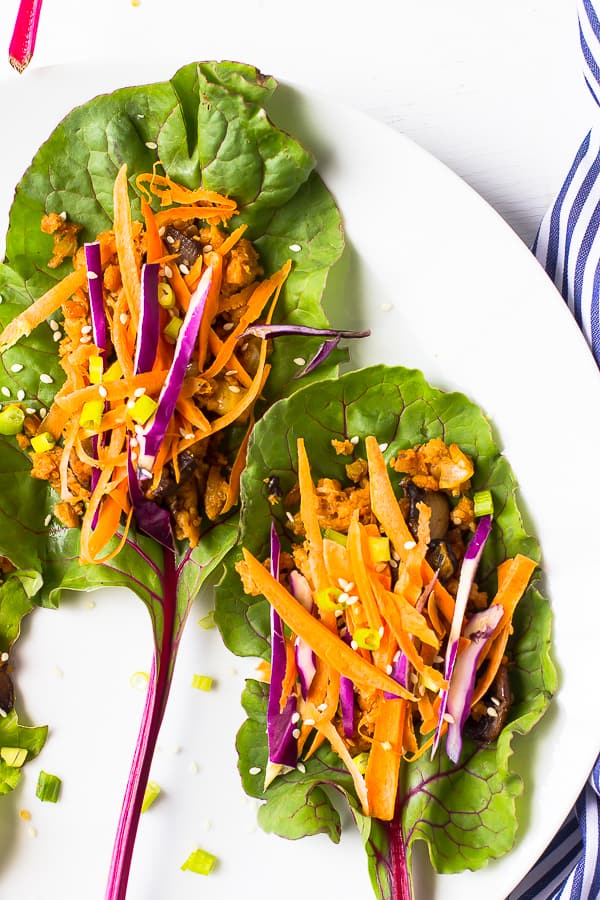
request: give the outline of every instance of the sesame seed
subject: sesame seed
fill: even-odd
[[[140,387],[134,390],[134,397],[138,398],[139,397],[146,393],[146,388],[144,387]]]
[[[356,435],[350,438],[350,443],[354,444],[352,445],[357,445],[359,442],[359,436]]]
[[[490,698],[492,703],[496,706],[500,706],[500,701],[496,696],[495,698],[494,696]]]
[[[434,663],[442,663],[444,658],[440,655],[436,655],[433,660]]]
[[[203,249],[204,252],[212,252],[213,248],[213,245],[209,243],[204,246]]]
[[[286,515],[289,521],[293,523],[294,521],[294,517],[291,512],[287,511],[286,510]]]
[[[334,614],[336,618],[340,618],[343,614],[343,610],[339,609],[334,610]]]
[[[301,731],[297,728],[292,731],[292,735],[294,739],[298,739],[300,736]]]
[[[128,317],[126,313],[121,313],[119,317],[120,322],[121,324],[126,325],[128,321]]]
[[[129,409],[133,409],[135,406],[135,401],[133,400],[129,400],[126,405],[127,408]]]
[[[171,278],[173,274],[173,271],[170,266],[166,265],[164,267],[164,273],[167,278]]]
[[[240,393],[241,388],[237,385],[228,385],[228,388],[230,392],[235,393]]]
[[[53,378],[49,375],[43,372],[40,376],[40,381],[45,384],[52,384],[53,382]]]
[[[158,233],[160,237],[164,236],[165,232],[165,226],[160,226],[158,230]]]
[[[391,675],[393,670],[393,668],[391,664],[388,664],[385,668],[385,670],[386,674]]]
[[[353,650],[357,650],[358,648],[358,643],[354,640],[352,640],[351,643],[351,647]]]
[[[450,713],[446,712],[443,716],[443,720],[450,724],[454,724],[455,723],[455,719],[454,718]]]
[[[233,322],[228,322],[223,325],[223,331],[229,331],[233,329],[235,327]]]
[[[496,718],[498,717],[498,713],[496,709],[495,708],[490,706],[486,710],[487,715],[491,717],[492,718]]]
[[[380,637],[383,637],[384,635],[384,625],[380,626],[378,632]]]
[[[317,708],[317,709],[319,712],[323,712],[327,710],[327,703],[321,703]]]
[[[315,724],[315,720],[311,718],[308,718],[304,719],[304,725],[310,726],[314,726]]]
[[[0,708],[0,718],[1,716],[3,718],[7,716],[7,712],[1,707]]]
[[[10,390],[5,386],[4,385],[1,389],[1,391],[2,395],[8,398],[10,398],[11,394]]]
[[[296,357],[293,361],[296,365],[300,366],[305,365],[306,361],[304,358],[300,357]]]
[[[387,312],[391,311],[393,308],[393,304],[389,303],[386,303],[381,305],[381,307],[380,307],[382,311]]]
[[[94,280],[98,278],[98,274],[96,272],[88,270],[87,276],[89,280]]]
[[[67,212],[63,210],[59,215],[65,222],[67,219]]]
[[[405,550],[410,550],[415,548],[416,546],[416,542],[414,541],[410,541],[410,540],[405,542],[403,546]]]
[[[60,331],[55,331],[53,335],[53,340],[55,343],[61,340],[62,339],[62,335]]]
[[[226,377],[227,376],[232,376],[237,374],[237,370],[235,369],[231,369],[225,372]]]
[[[397,662],[401,655],[401,651],[399,650],[397,650],[393,657],[393,661],[394,663]]]
[[[103,384],[102,384],[98,386],[98,392],[102,398],[103,399],[108,396],[108,392],[106,388],[105,388]]]
[[[55,320],[50,320],[49,322],[49,326],[52,331],[56,331],[59,329],[59,325],[57,321]]]
[[[5,662],[8,660],[9,656],[7,652],[2,652],[2,654],[0,654],[0,660],[1,662]]]
[[[43,418],[45,417],[47,413],[47,409],[45,407],[41,407],[39,411],[39,415]]]
[[[91,335],[87,334],[85,334],[80,337],[80,343],[83,344],[91,343],[91,339],[92,341]]]
[[[389,563],[392,568],[397,568],[398,566],[398,561],[393,559],[390,559]]]
[[[171,245],[175,243],[175,239],[174,236],[169,234],[169,235],[166,236],[166,242],[170,244]]]
[[[341,589],[346,592],[350,592],[354,587],[354,583],[347,581],[343,578],[338,578],[338,584]]]
[[[47,527],[48,527],[51,521],[53,515],[49,514],[45,517],[44,522],[44,526]]]
[[[392,749],[392,745],[389,741],[386,741],[382,742],[381,746],[383,750],[388,751]]]
[[[145,146],[149,149],[153,150],[157,149],[158,144],[154,141],[146,141]]]
[[[289,250],[293,252],[298,252],[302,249],[300,244],[294,243],[289,245]]]
[[[387,442],[385,442],[379,444],[379,449],[382,451],[380,452],[385,452],[387,449],[389,445]]]
[[[420,686],[419,684],[418,690],[419,696],[423,697],[425,694],[425,690],[426,692],[425,686],[421,684]]]
[[[25,391],[21,388],[17,393],[17,400],[22,402],[25,398]]]
[[[24,367],[23,364],[17,363],[13,364],[12,364],[10,368],[11,372],[16,373],[22,371]]]
[[[256,775],[260,774],[261,771],[261,767],[255,766],[251,767],[248,769],[250,775]]]
[[[179,265],[179,269],[181,273],[181,274],[186,275],[190,274],[190,270],[188,266],[183,263]]]
[[[242,344],[241,349],[240,347],[241,352],[246,352],[246,349],[247,351],[249,345],[248,342],[244,342],[246,343]]]
[[[350,595],[347,600],[346,603],[347,606],[350,606],[358,602],[358,596],[354,595]]]
[[[199,766],[197,762],[193,760],[190,764],[190,770],[192,774],[198,774],[199,770]]]
[[[296,712],[292,714],[291,720],[292,724],[296,724],[300,719],[300,713]]]
[[[81,334],[87,334],[91,333],[92,329],[92,325],[88,324],[81,328]]]
[[[3,295],[0,295],[0,305],[3,301],[5,299],[1,296]]]
[[[137,448],[139,444],[137,438],[133,437],[129,440],[130,447],[135,448]]]
[[[345,604],[348,602],[349,596],[347,593],[344,592],[340,594],[338,598],[338,602],[341,604]]]
[[[412,684],[416,684],[418,681],[418,676],[415,672],[411,672],[410,677],[411,682]]]
[[[29,837],[33,838],[37,837],[37,831],[34,826],[29,826],[27,830],[28,832]]]
[[[27,415],[34,415],[36,411],[35,409],[31,407],[27,407],[25,411]]]
[[[137,116],[138,119],[144,119],[145,117],[145,115],[141,113],[138,113]]]
[[[190,440],[194,439],[195,435],[193,432],[189,432],[183,435],[184,439],[189,440]]]
[[[302,762],[298,762],[296,767],[298,771],[302,774],[306,774],[306,767]]]

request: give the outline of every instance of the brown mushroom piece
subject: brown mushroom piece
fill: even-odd
[[[410,501],[408,520],[407,524],[416,538],[418,523],[418,503],[424,503],[431,509],[431,517],[429,525],[431,541],[440,541],[444,539],[447,533],[450,522],[450,509],[447,496],[442,492],[420,489],[412,481],[408,480],[404,485],[405,489]]]
[[[165,231],[165,239],[172,249],[179,253],[178,263],[183,264],[190,268],[198,257],[202,255],[202,246],[199,241],[192,238],[172,225],[168,225]]]
[[[467,719],[464,729],[465,734],[474,740],[483,743],[490,743],[496,740],[500,734],[506,722],[512,699],[507,665],[501,665],[489,691],[474,707],[471,711],[471,716]]]
[[[12,680],[5,665],[0,665],[0,709],[5,713],[11,712],[14,706],[14,690]]]
[[[161,475],[157,487],[153,490],[147,490],[146,496],[158,503],[163,503],[176,494],[181,484],[188,480],[193,475],[197,465],[197,462],[194,456],[190,451],[184,450],[178,456],[178,466],[179,474],[177,480],[175,476],[172,465],[166,466]]]

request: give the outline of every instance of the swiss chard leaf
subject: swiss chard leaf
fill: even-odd
[[[245,222],[268,275],[292,256],[293,265],[276,308],[276,320],[327,326],[321,300],[328,272],[344,249],[340,215],[332,198],[316,174],[314,158],[299,143],[272,123],[264,106],[278,85],[249,65],[211,62],[186,65],[169,82],[128,88],[98,97],[72,111],[42,145],[16,190],[6,242],[6,263],[0,267],[0,325],[5,324],[69,271],[69,261],[54,269],[46,265],[52,254],[52,238],[40,230],[43,214],[61,213],[82,226],[80,241],[90,241],[113,224],[113,183],[120,166],[127,162],[133,218],[140,218],[140,201],[134,178],[159,163],[166,174],[191,187],[203,186],[235,197],[241,213],[232,226]],[[156,646],[154,678],[132,773],[127,832],[140,807],[144,782],[166,701],[179,640],[193,598],[237,537],[237,515],[215,524],[204,521],[198,547],[179,546],[170,554],[133,529],[121,551],[104,566],[79,565],[79,530],[64,528],[52,515],[57,498],[49,484],[29,478],[29,461],[14,439],[0,439],[0,552],[21,569],[33,570],[43,583],[35,601],[57,606],[64,590],[91,590],[100,586],[126,586],[136,593],[149,609]],[[0,362],[0,402],[18,401],[37,410],[48,407],[63,380],[53,331],[45,323],[7,352]],[[319,344],[317,339],[280,341],[271,358],[271,377],[263,393],[262,408],[301,385],[295,356],[312,357]],[[239,429],[223,434],[222,452],[235,452]],[[340,354],[332,355],[319,370],[320,378],[332,376]],[[9,605],[6,620],[7,633],[16,630],[18,611]],[[123,878],[111,875],[112,897],[121,897]],[[0,784],[12,785],[15,773],[0,771]]]
[[[386,446],[385,455],[389,460],[399,450],[436,437],[456,443],[475,460],[474,490],[491,489],[494,501],[494,536],[487,542],[481,566],[482,584],[493,592],[496,565],[508,556],[523,553],[539,560],[539,545],[525,530],[518,505],[516,479],[496,442],[490,422],[481,410],[463,395],[432,389],[419,371],[378,366],[346,374],[338,380],[306,388],[272,406],[254,430],[242,486],[242,512],[240,542],[259,558],[267,558],[269,530],[273,515],[278,519],[281,535],[287,534],[284,503],[273,504],[268,500],[265,480],[277,475],[284,496],[297,483],[296,438],[304,437],[314,480],[324,476],[345,481],[345,466],[352,458],[334,453],[330,441],[358,438],[354,455],[362,456],[362,438],[373,433]],[[391,900],[402,872],[399,848],[410,863],[410,849],[417,839],[427,842],[431,861],[440,873],[479,867],[510,849],[516,838],[515,798],[524,790],[521,780],[510,768],[513,735],[528,733],[543,714],[556,687],[556,673],[550,657],[551,610],[547,602],[532,585],[518,605],[510,647],[513,702],[508,723],[497,742],[483,749],[467,741],[458,768],[439,752],[432,763],[428,754],[404,768],[405,785],[398,820],[391,826],[365,818],[360,812],[346,772],[338,785],[348,797],[364,841],[374,892],[382,900]],[[235,566],[242,553],[238,546],[229,555],[217,593],[216,619],[227,645],[238,655],[269,657],[269,621],[266,600],[244,594]],[[264,767],[267,759],[266,742],[256,726],[265,712],[256,709],[256,699],[237,741],[244,788],[265,799],[265,811],[260,814],[272,831],[291,837],[288,819],[292,812],[280,801],[277,780],[262,794],[258,792],[258,779],[248,779],[249,766]],[[313,812],[305,833],[311,833],[320,800],[312,802],[315,784],[307,764],[305,804]],[[298,770],[281,778],[281,783],[303,783]],[[243,730],[252,726],[252,750]],[[293,803],[299,810],[301,801],[295,786]],[[332,765],[323,781],[331,784]]]

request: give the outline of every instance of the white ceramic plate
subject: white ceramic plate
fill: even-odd
[[[421,853],[417,854],[416,875],[418,900],[455,896],[501,900],[516,885],[554,834],[573,803],[600,748],[600,719],[589,717],[589,696],[595,684],[600,608],[588,586],[595,585],[600,484],[591,467],[600,443],[600,378],[592,357],[558,294],[526,248],[492,209],[446,168],[399,134],[322,98],[282,86],[272,107],[275,119],[315,151],[322,176],[338,200],[345,220],[348,248],[330,281],[327,296],[332,320],[345,327],[369,325],[373,337],[352,347],[353,366],[383,361],[420,367],[437,387],[464,390],[490,414],[521,485],[524,506],[543,545],[547,590],[555,611],[555,656],[560,670],[561,690],[545,720],[528,739],[515,741],[515,767],[526,775],[526,794],[519,804],[520,838],[512,853],[482,870],[458,876],[432,876]],[[123,591],[74,596],[59,612],[40,610],[29,618],[19,643],[17,684],[27,718],[52,728],[40,760],[28,766],[20,789],[0,801],[0,878],[3,896],[26,896],[31,900],[101,900],[113,837],[144,698],[129,685],[132,673],[150,668],[150,629],[142,603]],[[253,668],[224,651],[216,632],[205,632],[195,624],[211,599],[199,599],[188,623],[152,774],[164,793],[140,825],[128,900],[224,900],[243,892],[263,900],[305,900],[306,894],[367,899],[372,895],[360,842],[351,828],[337,848],[323,837],[291,843],[256,830],[255,803],[243,797],[237,773],[233,736],[243,717],[239,702],[243,676]],[[108,89],[167,78],[177,66],[164,61],[150,66],[72,67],[33,70],[23,78],[0,81],[4,137],[0,173],[0,227],[4,233],[13,188],[40,143],[72,106]],[[35,783],[41,766],[64,778],[62,801],[55,806],[35,801]],[[206,880],[178,868],[197,845],[219,856],[219,868]],[[215,676],[217,688],[209,695],[190,689],[195,671]],[[33,814],[30,823],[18,817],[23,808]]]

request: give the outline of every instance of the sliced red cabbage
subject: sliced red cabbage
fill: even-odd
[[[310,645],[300,637],[296,637],[294,647],[296,664],[299,678],[302,697],[306,701],[311,684],[316,673],[316,657]],[[293,596],[306,608],[308,612],[312,612],[313,606],[313,596],[308,581],[299,571],[293,570],[289,575],[290,590]]]
[[[294,379],[298,379],[314,371],[337,347],[342,338],[338,336],[327,340],[322,343],[312,358],[294,375]]]
[[[488,537],[490,533],[492,520],[490,514],[482,517],[479,521],[474,534],[467,548],[462,562],[457,591],[454,612],[447,644],[445,659],[444,676],[450,686],[457,655],[458,645],[470,591],[475,579],[478,566]],[[432,749],[432,758],[437,750],[447,708],[448,688],[440,693],[441,700],[438,715],[438,721]]]
[[[131,448],[128,448],[128,487],[137,526],[143,532],[171,551],[175,550],[175,542],[169,512],[145,496],[141,488],[136,468],[131,455]]]
[[[353,738],[355,734],[354,717],[354,708],[355,702],[354,689],[354,685],[351,679],[344,675],[340,676],[339,697],[340,708],[342,716],[342,723],[344,734],[347,738]],[[342,634],[342,638],[349,646],[353,642],[350,633],[347,628]]]
[[[160,308],[158,300],[159,271],[160,267],[158,263],[147,263],[142,266],[141,279],[140,311],[134,360],[134,374],[147,372],[151,370],[155,360],[158,344],[160,325]]]
[[[168,374],[159,396],[157,409],[148,426],[138,437],[140,444],[140,455],[139,464],[143,469],[150,470],[167,431],[178,399],[197,338],[212,280],[212,267],[207,267],[196,289],[191,296],[188,309],[179,332],[174,352],[174,357]]]
[[[362,338],[370,335],[370,330],[357,331],[326,328],[320,328],[308,326],[291,324],[255,324],[250,326],[240,335],[239,340],[252,336],[263,339],[271,339],[280,336],[304,336],[311,337],[320,336],[330,338]]]
[[[296,766],[298,759],[297,740],[294,734],[296,727],[295,717],[296,709],[296,697],[289,697],[283,709],[280,704],[281,695],[286,669],[286,648],[283,621],[272,606],[270,611],[271,625],[271,675],[267,711],[267,732],[270,763],[292,768]],[[271,573],[275,579],[279,580],[280,541],[274,524],[272,522],[270,538]]]
[[[409,681],[411,669],[411,665],[407,657],[402,651],[399,651],[393,663],[391,675],[395,680],[405,688],[409,689]],[[428,584],[423,588],[415,606],[417,612],[422,612],[437,581],[439,573],[439,568],[434,573]],[[384,691],[384,695],[386,699],[395,699],[396,695]]]
[[[476,679],[477,663],[482,652],[503,616],[503,608],[499,603],[473,615],[464,629],[464,636],[471,639],[471,643],[457,657],[447,699],[447,712],[448,728],[446,742],[446,753],[454,763],[458,762],[462,749],[462,730],[470,712],[471,701]]]
[[[108,345],[106,316],[104,310],[102,271],[100,243],[96,241],[84,244],[84,252],[87,270],[87,278],[93,341],[100,351],[105,351]]]

